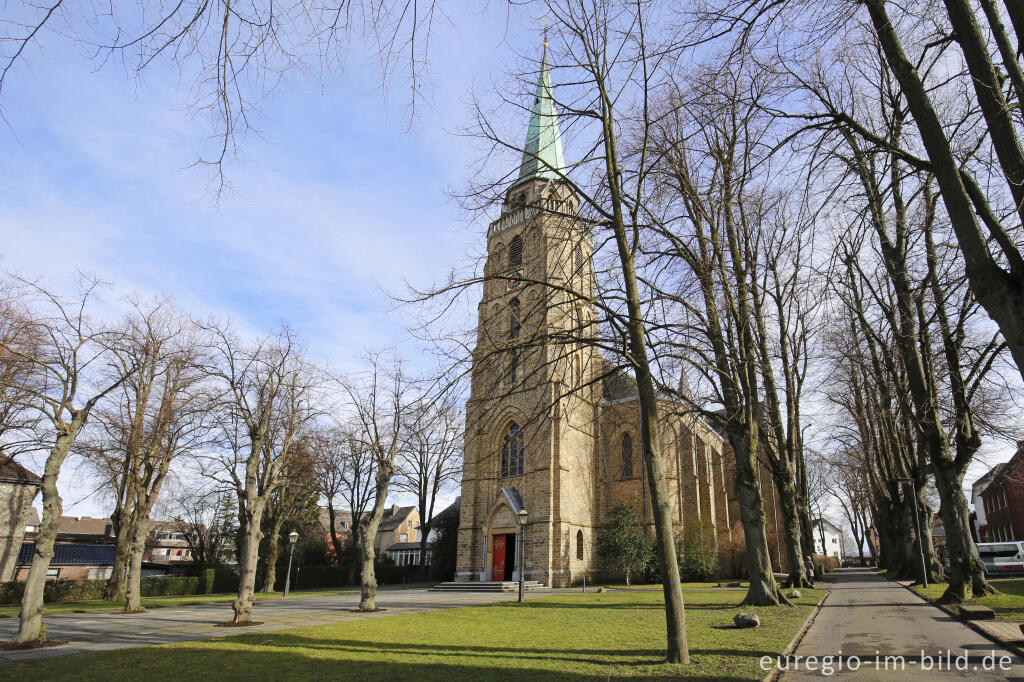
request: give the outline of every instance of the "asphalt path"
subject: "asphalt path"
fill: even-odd
[[[517,593],[434,592],[421,589],[390,589],[378,591],[377,606],[384,610],[372,613],[358,613],[359,593],[302,597],[301,593],[289,598],[260,601],[255,602],[254,619],[263,625],[240,628],[216,626],[232,618],[231,602],[177,607],[152,608],[145,613],[128,615],[115,612],[64,613],[46,616],[47,636],[54,640],[68,640],[68,644],[25,651],[0,651],[0,672],[4,662],[161,644],[363,619],[514,600]],[[0,641],[12,639],[17,630],[18,618],[2,618],[0,622]]]
[[[910,680],[971,678],[982,680],[1024,680],[1024,661],[1004,649],[897,583],[886,580],[872,569],[851,569],[840,570],[831,586],[829,596],[792,656],[781,664],[787,668],[781,679],[796,680],[855,677],[860,680]]]

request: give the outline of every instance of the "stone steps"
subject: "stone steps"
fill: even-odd
[[[459,582],[445,582],[432,587],[430,591],[455,591],[478,592],[517,592],[519,587],[518,581],[461,581]],[[524,591],[530,591],[545,590],[550,589],[538,581],[524,581]]]

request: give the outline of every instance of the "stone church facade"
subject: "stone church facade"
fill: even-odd
[[[546,59],[541,68],[519,175],[507,191],[500,216],[488,227],[488,246],[467,415],[456,581],[518,580],[519,556],[523,552],[524,578],[553,586],[570,585],[598,572],[597,534],[615,506],[632,505],[653,537],[654,528],[641,447],[639,404],[633,377],[603,358],[593,343],[578,342],[596,335],[591,235],[576,217],[579,201],[559,175],[565,164]],[[713,429],[672,401],[661,404],[663,462],[676,528],[695,521],[714,533],[725,572],[734,572],[744,537],[732,488],[734,466],[729,447]],[[770,549],[777,568],[781,539],[775,493],[766,470],[761,472]],[[527,510],[523,546],[519,545],[517,513]]]

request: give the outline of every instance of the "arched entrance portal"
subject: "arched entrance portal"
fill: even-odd
[[[504,487],[492,505],[483,526],[484,544],[484,552],[480,581],[514,581],[519,579],[519,554],[521,550],[518,535],[517,514],[523,507],[523,502],[517,490],[512,487]]]

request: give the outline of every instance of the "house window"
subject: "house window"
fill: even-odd
[[[46,579],[55,579],[53,580],[59,579],[60,573],[60,568],[51,567],[47,569]]]
[[[581,530],[578,530],[576,536],[576,556],[577,560],[582,560],[584,555],[583,548],[583,535]]]
[[[509,268],[519,268],[522,264],[523,241],[521,236],[517,235],[511,241],[509,247]]]
[[[629,479],[633,477],[633,439],[629,433],[622,435],[621,442],[621,470],[623,479]]]
[[[520,426],[513,422],[509,427],[508,431],[504,439],[502,450],[502,476],[505,477],[518,475],[522,475],[524,470],[524,437]]]

